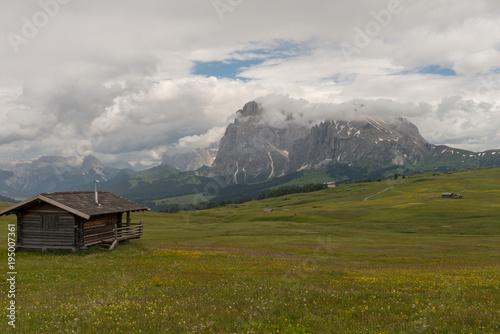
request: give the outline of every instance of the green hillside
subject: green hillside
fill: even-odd
[[[140,172],[135,172],[131,170],[125,170],[108,182],[104,182],[100,185],[100,189],[111,191],[119,195],[144,204],[156,209],[160,209],[170,205],[182,203],[186,201],[181,197],[188,197],[198,193],[202,193],[205,185],[213,181],[212,179],[198,175],[194,172],[182,172],[174,168],[167,165],[162,165]],[[180,198],[177,200],[170,200],[174,198]]]
[[[0,202],[14,203],[17,202],[15,199],[1,195],[0,196]]]
[[[487,167],[468,171],[456,172],[452,174],[438,172],[434,172],[396,180],[391,179],[380,182],[345,184],[336,188],[309,193],[249,202],[206,211],[190,212],[167,216],[172,220],[211,221],[210,230],[215,234],[226,228],[224,236],[206,235],[202,237],[230,241],[231,235],[230,230],[234,230],[239,240],[252,240],[252,233],[262,234],[266,230],[266,236],[275,234],[280,235],[282,228],[287,230],[287,240],[299,243],[305,239],[313,242],[316,237],[314,233],[321,235],[338,230],[340,235],[349,237],[362,229],[364,235],[390,239],[396,237],[402,240],[410,236],[421,234],[431,239],[466,237],[473,235],[490,237],[494,231],[497,238],[500,232],[500,168]],[[450,192],[463,194],[463,199],[441,199],[441,192]],[[274,208],[270,213],[263,212],[263,208]],[[383,192],[364,201],[364,199],[382,191]],[[247,235],[241,230],[252,230]],[[294,227],[298,227],[297,233],[292,233]],[[305,235],[301,232],[310,231]]]
[[[354,164],[331,163],[324,168],[314,169],[308,169],[278,177],[267,178],[271,170],[261,173],[258,178],[245,177],[246,173],[241,173],[236,176],[238,183],[234,182],[234,175],[221,175],[210,177],[206,176],[203,171],[195,172],[182,172],[172,167],[165,165],[158,166],[151,169],[139,172],[128,170],[123,170],[115,177],[101,185],[101,189],[111,191],[150,207],[154,210],[166,210],[178,205],[185,206],[195,206],[203,202],[212,201],[218,203],[230,201],[234,202],[243,199],[254,199],[263,193],[268,193],[274,189],[301,186],[314,183],[318,184],[333,181],[340,183],[349,183],[367,180],[374,181],[379,181],[393,178],[394,174],[409,176],[423,173],[428,171],[445,172],[490,165],[495,166],[500,163],[500,152],[496,150],[479,153],[436,145],[425,159],[402,165],[394,165],[392,161],[378,162],[371,160],[361,160]],[[85,189],[92,190],[94,184],[89,184]]]
[[[433,172],[402,179],[343,185],[334,189],[251,202],[209,210],[166,215],[143,214],[137,217],[150,222],[150,230],[144,240],[145,245],[158,247],[173,260],[193,263],[190,272],[196,276],[196,265],[222,266],[240,274],[222,280],[241,295],[240,312],[246,298],[263,298],[269,307],[253,321],[243,320],[234,327],[227,323],[231,317],[226,318],[224,330],[251,330],[258,332],[287,331],[278,324],[294,323],[287,332],[312,333],[333,331],[337,333],[370,332],[403,333],[496,332],[500,313],[491,311],[500,300],[500,218],[500,168],[480,168],[474,170],[449,173]],[[461,193],[464,199],[442,199],[441,192]],[[239,287],[241,283],[263,288],[263,294]],[[204,273],[224,273],[226,269],[213,269]],[[221,298],[228,292],[222,287],[217,295]],[[243,311],[243,319],[249,319],[251,313]],[[294,298],[301,298],[306,304],[298,304]],[[273,212],[264,212],[264,208],[272,208]],[[253,307],[264,304],[252,302]]]
[[[500,330],[500,284],[500,168],[481,168],[452,174],[434,172],[403,179],[351,184],[306,194],[297,194],[200,211],[169,214],[150,212],[132,214],[133,221],[143,221],[145,228],[142,238],[119,246],[113,251],[94,249],[80,253],[51,252],[47,253],[22,251],[16,254],[17,286],[17,332],[34,333],[64,332],[97,333],[109,332],[236,333],[493,333]],[[15,216],[0,217],[0,255],[6,259],[7,223],[15,223]],[[464,199],[442,199],[441,192],[461,193]],[[7,305],[7,294],[1,294],[0,303]],[[0,330],[10,332],[5,321],[0,324]],[[0,268],[7,273],[7,260]]]

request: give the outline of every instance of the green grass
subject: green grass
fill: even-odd
[[[133,220],[146,223],[143,238],[119,246],[113,251],[92,250],[80,253],[50,252],[17,252],[17,333],[113,333],[117,332],[144,333],[210,333],[496,333],[500,326],[500,168],[482,168],[473,171],[445,174],[429,173],[408,179],[344,185],[334,189],[251,202],[210,210],[175,214],[143,213],[133,215]],[[7,274],[6,224],[15,220],[10,216],[1,218],[0,236],[2,245],[0,269]],[[441,192],[460,192],[465,196],[463,200],[441,199]],[[7,306],[7,295],[2,293],[0,303]],[[9,331],[4,315],[0,328]],[[386,192],[362,201],[367,197],[389,188]],[[0,289],[7,292],[7,283],[3,280]],[[262,212],[265,207],[273,208],[273,213]]]
[[[180,196],[171,198],[167,198],[153,201],[156,205],[182,205],[197,204],[201,202],[207,202],[214,198],[213,196],[209,196],[200,194],[191,194],[193,195]]]
[[[308,184],[320,184],[333,181],[331,177],[326,174],[326,169],[319,169],[315,170],[304,170],[303,173],[305,173],[301,177],[280,185],[275,188],[287,187],[298,186],[302,186]]]

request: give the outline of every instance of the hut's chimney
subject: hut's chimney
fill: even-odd
[[[93,181],[95,182],[95,203],[96,205],[100,205],[98,201],[98,185],[99,181],[97,180]]]

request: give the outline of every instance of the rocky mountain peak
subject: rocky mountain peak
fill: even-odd
[[[265,110],[256,102],[252,101],[248,103],[238,112],[241,116],[228,126],[225,133],[220,142],[218,154],[210,171],[213,174],[230,174],[234,176],[234,181],[238,183],[240,177],[243,181],[248,181],[256,177],[271,177],[283,175],[289,152],[297,139],[305,137],[309,131],[308,128],[293,121],[293,117],[289,117],[278,125],[272,126],[268,122],[264,122]]]
[[[59,191],[67,191],[72,189],[72,187],[84,184],[95,179],[104,180],[108,179],[108,175],[113,172],[109,168],[105,167],[96,157],[90,155],[82,157],[43,156],[31,162],[21,163],[17,164],[15,170],[9,174],[5,174],[3,178],[4,184],[9,187],[18,191],[24,192],[28,197],[42,192]]]
[[[87,173],[92,171],[100,173],[105,167],[101,162],[99,159],[92,155],[89,155],[84,157],[83,162],[82,160],[81,168],[84,173]]]
[[[287,170],[292,171],[307,168],[317,168],[333,162],[339,163],[350,164],[364,160],[376,161],[389,164],[402,165],[406,163],[413,163],[422,158],[430,148],[430,144],[419,134],[417,127],[405,119],[401,118],[390,120],[385,120],[369,118],[365,121],[327,121],[314,126],[307,137],[296,142],[291,152]]]
[[[162,163],[176,168],[183,171],[193,171],[205,166],[209,167],[213,164],[217,149],[216,145],[212,145],[211,147],[202,149],[197,149],[195,152],[179,153],[172,155],[163,155],[162,159]]]
[[[401,117],[388,120],[371,118],[356,121],[328,120],[313,126],[294,118],[292,114],[275,110],[266,110],[255,101],[248,103],[238,112],[239,116],[228,126],[219,146],[219,152],[210,171],[213,174],[232,174],[235,182],[247,182],[251,180],[274,177],[305,169],[323,167],[333,163],[350,164],[367,161],[385,165],[413,165],[427,157],[434,146],[428,143],[420,134],[417,127],[405,118]]]
[[[239,117],[243,118],[248,117],[257,117],[261,115],[263,110],[260,105],[256,102],[255,101],[251,101],[251,102],[246,103],[243,108],[236,112],[242,116]]]

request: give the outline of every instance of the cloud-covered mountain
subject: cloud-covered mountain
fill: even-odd
[[[393,167],[400,167],[412,171],[424,171],[434,169],[455,169],[496,164],[497,150],[478,153],[430,143],[420,135],[418,128],[408,120],[402,117],[370,118],[359,113],[351,120],[327,120],[315,125],[302,116],[307,113],[298,109],[291,112],[284,109],[266,108],[256,102],[250,102],[237,112],[236,120],[227,127],[226,132],[221,140],[218,154],[210,173],[230,175],[235,183],[242,183],[279,176],[303,170],[339,165],[361,167],[368,171]],[[363,108],[362,104],[354,104],[350,108]],[[338,116],[338,110],[332,110],[331,115]]]
[[[237,184],[239,176],[244,178],[240,181],[249,181],[260,175],[264,175],[268,178],[282,176],[289,158],[289,153],[297,140],[306,136],[309,131],[308,127],[294,121],[294,114],[283,111],[273,117],[255,101],[248,103],[238,112],[235,121],[228,126],[225,133],[220,142],[217,156],[211,170],[212,174],[232,174]]]
[[[398,118],[389,121],[372,119],[364,121],[327,121],[313,127],[307,137],[296,142],[291,153],[287,169],[293,171],[302,169],[323,167],[331,163],[353,164],[362,161],[371,161],[397,165],[415,165],[426,158],[433,146],[420,135],[416,126],[404,118]]]
[[[169,155],[165,154],[162,159],[162,163],[176,168],[182,171],[193,171],[198,169],[204,166],[208,167],[212,166],[218,151],[217,145],[212,145],[211,147],[202,149],[198,149],[194,152],[178,153],[173,155]]]
[[[98,179],[106,189],[154,205],[161,199],[163,204],[176,203],[166,199],[180,195],[190,197],[216,198],[218,191],[211,193],[212,185],[216,184],[218,189],[232,183],[240,185],[282,176],[293,179],[297,173],[307,169],[326,168],[328,177],[337,180],[345,180],[349,178],[380,177],[401,169],[408,173],[432,170],[453,170],[471,167],[500,165],[500,150],[491,150],[479,153],[442,145],[435,145],[424,139],[415,125],[405,118],[393,116],[397,110],[385,110],[386,118],[368,117],[374,108],[380,116],[385,106],[395,106],[382,100],[367,107],[361,99],[342,105],[311,105],[307,101],[284,99],[281,95],[246,103],[243,108],[237,111],[234,121],[228,125],[217,149],[213,146],[195,151],[163,157],[163,165],[140,172],[110,168],[103,165],[95,156],[71,157],[47,156],[31,161],[0,161],[0,194],[17,198],[27,197],[41,192],[66,191],[77,189],[91,189],[93,180]],[[191,171],[212,164],[210,168]],[[239,190],[235,188],[230,194],[237,194]],[[324,121],[318,122],[314,120],[322,117]]]
[[[98,159],[92,156],[78,157],[45,156],[31,162],[24,162],[13,164],[8,167],[8,163],[4,161],[4,166],[10,169],[9,171],[0,171],[0,188],[5,187],[8,194],[13,197],[28,197],[44,192],[67,191],[75,187],[95,180],[106,181],[112,178],[119,171],[105,166]]]

